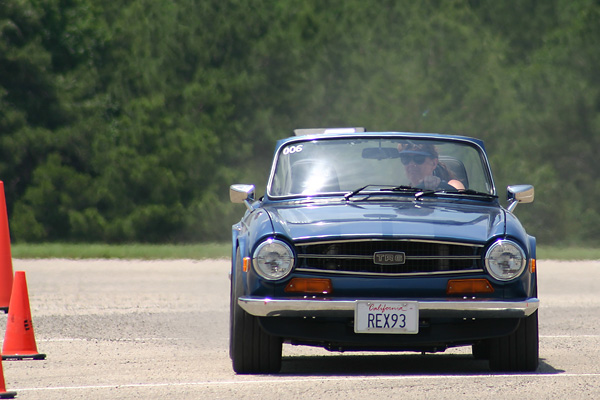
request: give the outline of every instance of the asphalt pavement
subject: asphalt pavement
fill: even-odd
[[[269,400],[292,399],[472,399],[587,399],[600,397],[600,261],[572,262],[538,260],[540,308],[540,366],[538,372],[522,374],[495,374],[490,372],[485,361],[473,360],[469,348],[450,349],[444,353],[422,355],[414,353],[331,353],[322,349],[285,345],[282,372],[276,375],[236,375],[232,370],[228,354],[229,260],[194,261],[190,260],[163,261],[55,260],[13,260],[13,270],[26,272],[35,341],[38,351],[47,355],[45,360],[4,360],[3,365],[6,390],[17,392],[17,399],[254,399]],[[7,315],[0,315],[0,332],[5,333]]]

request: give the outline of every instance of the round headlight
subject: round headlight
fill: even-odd
[[[256,272],[265,279],[270,280],[275,280],[284,278],[291,272],[294,265],[294,255],[292,249],[284,242],[274,239],[269,239],[258,246],[254,253],[253,264]]]
[[[486,255],[485,264],[488,272],[495,278],[502,281],[507,281],[517,277],[524,271],[526,264],[526,259],[524,251],[519,245],[512,241],[508,240],[498,240],[497,242],[493,243],[487,251]]]

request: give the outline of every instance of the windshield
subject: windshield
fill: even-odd
[[[362,188],[366,191],[407,190],[414,188],[431,190],[464,191],[494,194],[487,161],[480,148],[469,142],[454,140],[410,139],[397,137],[349,138],[330,138],[291,142],[281,147],[276,157],[276,163],[267,191],[269,196],[274,197],[352,192]]]

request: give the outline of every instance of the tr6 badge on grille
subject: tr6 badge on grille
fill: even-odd
[[[374,255],[373,260],[375,264],[385,265],[389,265],[404,264],[405,262],[405,253],[401,252],[385,251],[383,252],[375,252]]]

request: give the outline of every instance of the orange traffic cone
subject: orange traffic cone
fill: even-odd
[[[15,397],[17,393],[13,391],[9,392],[6,391],[5,383],[2,365],[1,360],[0,363],[0,399],[11,399]]]
[[[5,337],[2,350],[2,360],[8,360],[28,358],[39,359],[45,359],[46,355],[38,353],[35,340],[29,301],[26,279],[24,271],[16,271],[15,274],[13,288],[9,308]]]
[[[0,180],[0,310],[7,312],[8,310],[13,282],[13,271],[9,229],[4,188],[4,183]]]

